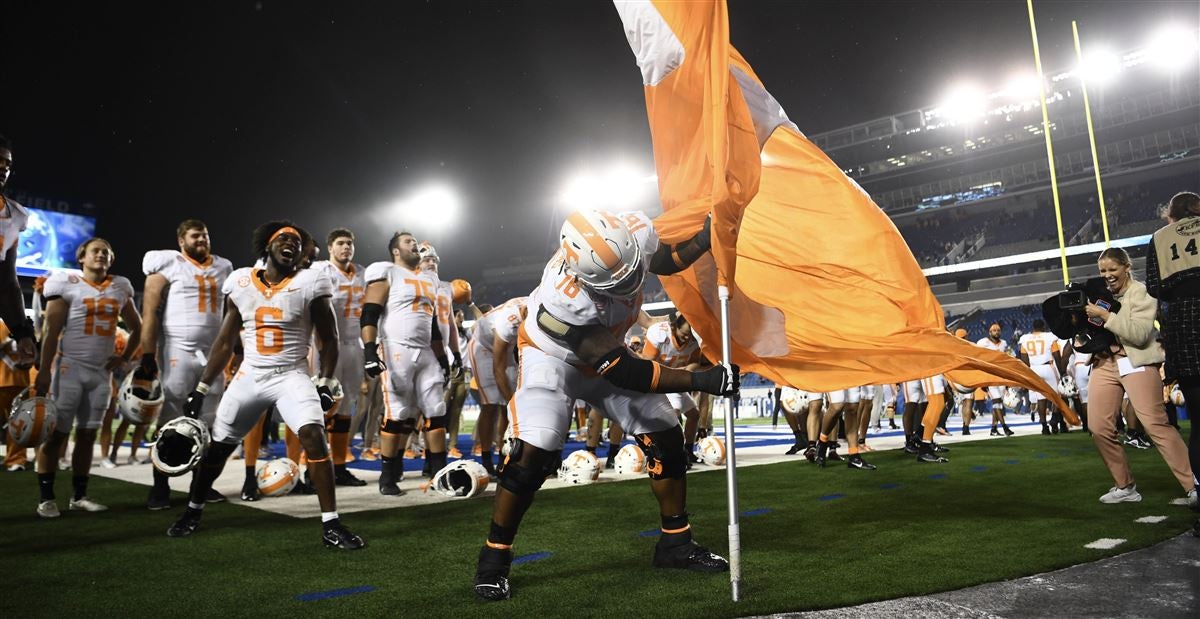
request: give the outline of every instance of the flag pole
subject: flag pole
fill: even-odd
[[[1056,171],[1051,135],[1051,130],[1046,99],[1045,76],[1042,66],[1034,15],[1033,0],[1027,0],[1027,5],[1035,62],[1039,83],[1042,117],[1042,125],[1044,134],[1047,157],[1058,236],[1064,285],[1069,285],[1069,275]]]
[[[726,399],[729,405],[725,413],[724,423],[726,450],[726,466],[728,515],[729,519],[728,530],[731,592],[733,602],[740,602],[741,568],[741,554],[736,462],[733,417],[738,408],[739,395]],[[729,288],[721,284],[718,288],[720,302],[722,341],[722,363],[727,369],[731,368],[731,345],[729,323]]]
[[[1110,238],[1103,190],[1095,140],[1095,135],[1088,96],[1088,90],[1083,68],[1083,60],[1079,36],[1076,21],[1072,20],[1072,28],[1074,43],[1079,68],[1079,77],[1082,91],[1085,114],[1098,197],[1105,245],[1107,249],[1110,245]]]

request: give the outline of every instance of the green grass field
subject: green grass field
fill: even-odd
[[[0,609],[5,616],[144,616],[170,614],[187,616],[406,615],[450,611],[451,616],[544,617],[632,613],[669,617],[725,617],[831,607],[947,590],[1055,569],[1150,545],[1185,531],[1195,518],[1186,508],[1168,504],[1182,493],[1155,451],[1128,451],[1144,502],[1104,506],[1096,500],[1112,483],[1086,433],[1018,438],[958,445],[946,465],[920,465],[898,451],[873,454],[879,471],[821,470],[801,460],[740,470],[741,510],[757,514],[742,518],[744,602],[730,603],[728,576],[659,571],[649,567],[654,537],[639,535],[657,528],[656,506],[643,479],[541,492],[517,539],[517,556],[551,553],[513,568],[514,599],[491,605],[476,602],[469,588],[475,560],[489,523],[490,498],[347,515],[345,523],[368,540],[368,549],[354,553],[328,551],[319,544],[319,524],[229,504],[210,505],[200,529],[189,539],[168,539],[164,532],[179,512],[146,512],[144,487],[93,477],[91,494],[112,508],[101,515],[65,511],[59,520],[41,521],[34,516],[36,485],[32,473],[0,474],[0,520],[7,531],[0,552],[20,566],[5,577]],[[697,539],[722,554],[727,550],[724,473],[715,471],[690,476],[690,502]],[[315,601],[300,601],[302,594],[369,586],[370,591]],[[1104,536],[1129,540],[1112,551],[1089,550],[1083,545]],[[1133,519],[1149,515],[1168,516],[1160,524],[1135,524]],[[60,505],[65,508],[66,480],[60,478]]]

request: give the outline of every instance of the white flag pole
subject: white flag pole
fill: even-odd
[[[741,568],[741,554],[736,462],[733,418],[738,406],[738,396],[729,399],[724,421],[726,453],[727,498],[729,519],[728,532],[731,592],[733,602],[740,602]],[[722,285],[718,287],[720,304],[722,336],[722,363],[728,370],[731,366],[731,350],[729,320],[729,290],[727,286]]]

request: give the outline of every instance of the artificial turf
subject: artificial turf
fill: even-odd
[[[536,558],[513,567],[514,598],[498,605],[477,602],[469,589],[475,560],[489,523],[490,498],[346,515],[344,522],[370,543],[361,552],[334,552],[320,546],[318,523],[228,504],[209,505],[200,529],[189,539],[169,539],[164,532],[180,511],[150,512],[144,509],[145,487],[93,476],[91,494],[111,507],[104,514],[65,512],[58,520],[39,520],[34,514],[36,484],[32,473],[0,474],[0,520],[6,532],[0,550],[13,566],[0,587],[0,612],[7,616],[163,616],[427,615],[435,611],[489,617],[639,614],[663,617],[727,617],[831,607],[953,589],[1051,570],[1151,545],[1187,530],[1195,517],[1184,507],[1168,504],[1183,494],[1155,450],[1127,450],[1144,501],[1106,506],[1096,500],[1112,483],[1086,433],[1024,437],[957,445],[946,465],[921,465],[899,451],[870,454],[879,471],[854,471],[838,465],[822,470],[802,460],[739,470],[742,518],[743,602],[730,602],[728,576],[656,570],[649,565],[658,523],[655,504],[644,479],[540,492],[515,546],[518,557]],[[690,509],[698,541],[726,554],[725,474],[716,470],[689,476]],[[1129,540],[1111,551],[1086,549],[1083,545],[1103,537]],[[1161,524],[1137,524],[1135,518],[1167,515]],[[65,508],[66,483],[60,483],[60,507]]]

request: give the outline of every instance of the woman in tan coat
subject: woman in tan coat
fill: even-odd
[[[1115,422],[1123,396],[1127,392],[1145,430],[1150,436],[1186,494],[1194,491],[1194,480],[1185,444],[1176,430],[1168,424],[1162,398],[1162,385],[1159,369],[1165,358],[1154,323],[1157,312],[1157,301],[1149,295],[1144,284],[1132,279],[1130,255],[1122,248],[1110,248],[1101,253],[1098,263],[1100,274],[1121,308],[1115,313],[1091,302],[1084,308],[1089,317],[1102,320],[1106,329],[1116,336],[1116,342],[1108,352],[1094,355],[1089,389],[1090,393],[1088,427],[1099,452],[1117,485],[1099,499],[1104,503],[1136,502],[1141,500],[1124,451],[1116,433]]]

